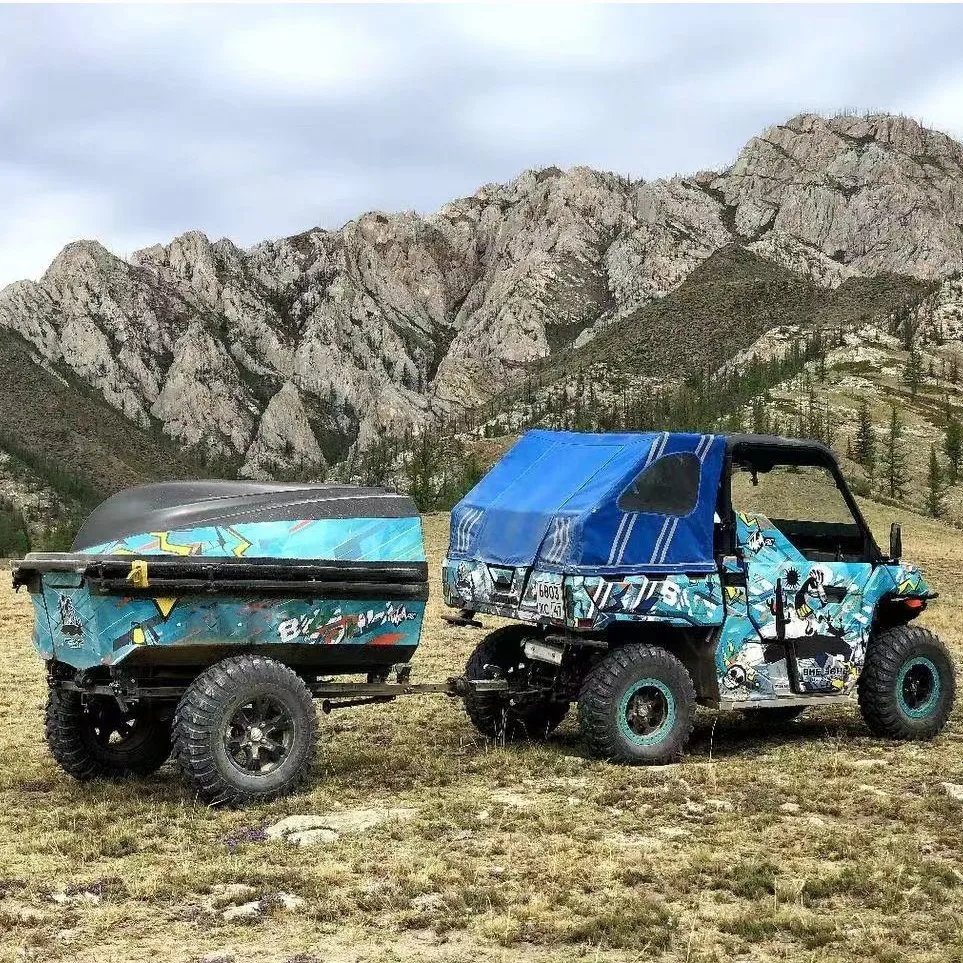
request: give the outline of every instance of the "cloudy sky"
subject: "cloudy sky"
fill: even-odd
[[[0,283],[39,275],[65,242],[96,237],[121,256],[194,227],[245,245],[319,225],[333,228],[366,209],[431,211],[445,201],[534,166],[585,164],[647,178],[727,165],[751,135],[802,110],[879,109],[908,113],[963,140],[963,7],[611,6],[95,7],[0,6]]]

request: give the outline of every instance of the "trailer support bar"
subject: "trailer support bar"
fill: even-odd
[[[444,682],[434,683],[366,683],[306,682],[311,695],[327,702],[329,710],[347,705],[332,704],[330,700],[354,700],[350,704],[390,701],[401,696],[423,694],[444,694],[458,699],[470,694],[483,695],[508,692],[508,683],[505,679],[471,680],[462,677],[453,677]],[[134,700],[143,698],[172,699],[180,698],[188,684],[147,686],[119,682],[103,684],[85,684],[71,678],[57,683],[62,688],[90,695],[110,696],[125,700]]]

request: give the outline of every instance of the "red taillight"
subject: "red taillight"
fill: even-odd
[[[904,605],[908,608],[915,611],[922,610],[925,604],[924,600],[917,598],[904,599]]]

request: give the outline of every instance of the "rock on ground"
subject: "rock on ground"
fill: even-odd
[[[412,819],[416,813],[415,809],[397,807],[393,808],[368,808],[349,810],[313,815],[292,815],[267,828],[264,833],[268,839],[283,839],[292,844],[306,846],[335,841],[339,835],[363,832],[389,821],[402,821]]]

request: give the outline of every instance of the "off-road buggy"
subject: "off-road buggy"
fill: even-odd
[[[484,637],[466,666],[468,680],[503,680],[505,691],[467,691],[466,708],[477,729],[494,738],[542,737],[555,728],[577,701],[582,734],[597,755],[624,762],[662,762],[678,756],[690,736],[696,705],[752,710],[761,722],[787,721],[811,706],[856,701],[873,733],[901,739],[926,739],[942,731],[954,703],[955,675],[948,649],[929,629],[910,625],[934,596],[917,567],[902,561],[899,526],[892,526],[888,556],[882,555],[829,449],[822,444],[762,436],[667,433],[604,435],[534,431],[527,433],[454,509],[443,579],[446,604],[461,610],[455,621],[471,625],[482,612],[516,621]]]

